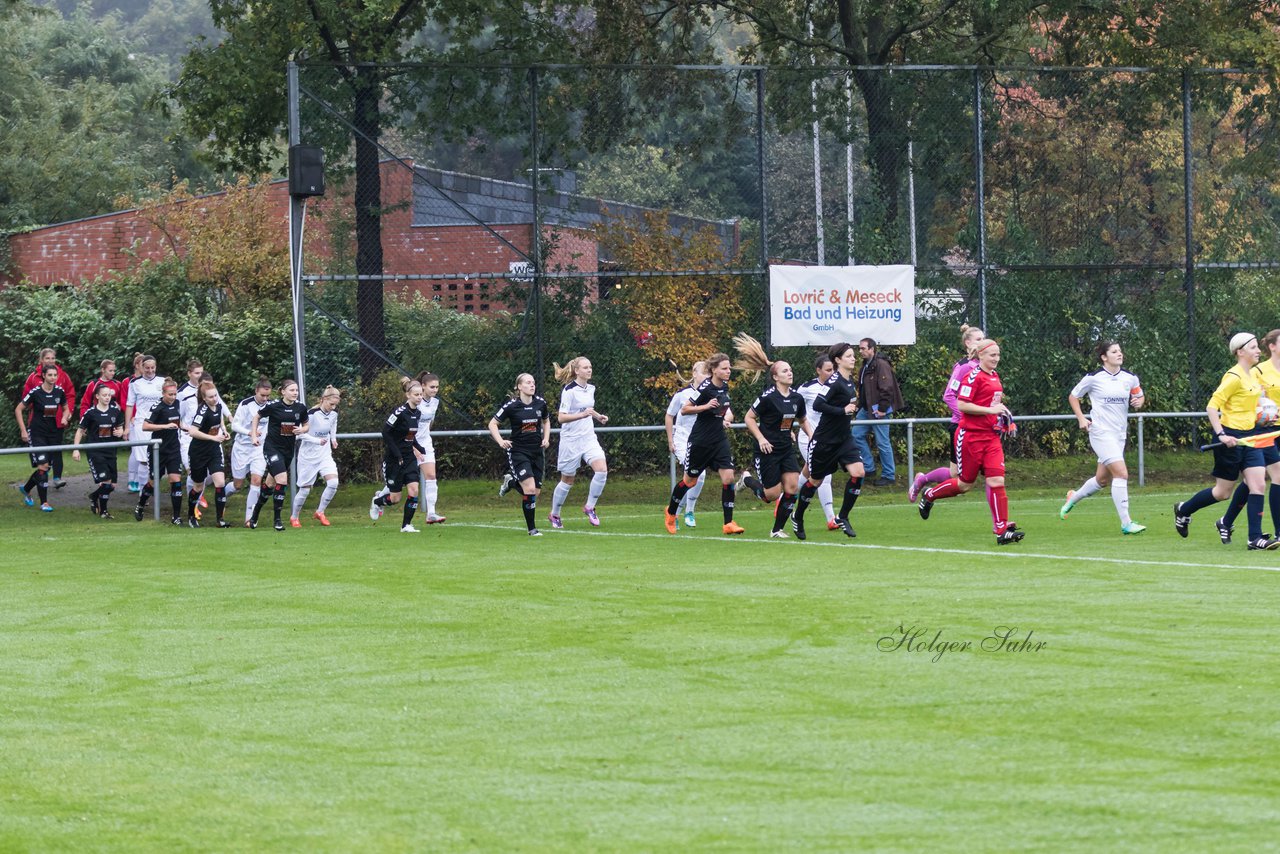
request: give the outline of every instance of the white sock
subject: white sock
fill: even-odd
[[[835,513],[833,505],[832,482],[832,476],[828,475],[822,482],[817,491],[817,495],[829,522],[835,519]]]
[[[585,506],[591,508],[595,507],[605,487],[607,479],[607,472],[595,472],[589,485],[588,498]]]
[[[292,506],[291,518],[298,518],[307,497],[311,489],[310,485],[297,489]]]
[[[1127,479],[1114,478],[1111,485],[1111,497],[1119,515],[1122,526],[1126,526],[1132,522],[1129,512],[1129,505]]]
[[[685,513],[693,513],[698,499],[705,483],[706,473],[704,470],[699,476],[694,486],[691,487],[686,494],[684,501],[685,509]]]
[[[424,499],[426,514],[429,516],[434,516],[438,497],[438,481],[433,479],[427,479],[424,483],[425,487],[424,492]]]
[[[245,520],[247,523],[252,517],[253,511],[257,504],[260,497],[261,491],[260,485],[255,485],[251,484],[248,493],[246,501]]]
[[[558,516],[570,493],[571,485],[561,481],[557,483],[553,493],[550,514]]]
[[[336,494],[340,482],[336,478],[331,480],[327,480],[317,510],[323,513]]]
[[[1090,478],[1083,483],[1075,493],[1072,500],[1073,504],[1078,502],[1091,495],[1100,491],[1101,487],[1095,476]],[[1113,495],[1115,494],[1113,484]]]

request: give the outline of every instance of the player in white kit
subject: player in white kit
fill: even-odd
[[[264,377],[257,382],[254,395],[241,400],[235,411],[230,427],[234,437],[231,455],[231,471],[234,488],[241,489],[247,476],[250,481],[250,487],[246,497],[245,524],[249,524],[255,507],[260,497],[266,473],[266,462],[262,446],[253,444],[251,433],[252,423],[258,412],[271,398],[272,383]]]
[[[296,459],[298,476],[296,493],[292,504],[290,524],[295,528],[302,527],[299,518],[301,510],[312,487],[318,477],[323,477],[325,485],[318,507],[312,516],[323,526],[327,527],[331,524],[324,512],[334,497],[339,486],[338,471],[332,453],[337,446],[337,407],[340,402],[340,391],[331,385],[326,387],[317,405],[308,411],[309,432],[298,436],[298,442]]]
[[[151,438],[141,429],[144,422],[163,395],[164,378],[158,376],[156,358],[151,355],[143,355],[141,362],[141,375],[132,379],[129,385],[125,407],[125,434],[132,440],[145,440]],[[137,464],[137,471],[141,483],[150,479],[149,446],[139,445],[132,448],[130,456]]]
[[[815,377],[797,387],[796,391],[804,398],[809,423],[813,431],[816,431],[823,414],[815,409],[814,403],[820,392],[835,369],[834,364],[825,350],[814,359]],[[835,512],[833,504],[832,475],[828,475],[823,480],[817,491],[817,496],[827,519],[827,528],[832,531],[837,530],[838,526],[835,521]],[[802,474],[802,478],[808,478],[811,446],[810,437],[800,436],[798,443],[805,465]]]
[[[681,415],[682,407],[697,397],[697,387],[710,376],[705,361],[700,360],[693,363],[689,383],[675,393],[669,403],[664,418],[669,450],[681,464],[687,457],[688,441],[691,429],[697,418],[697,414]],[[684,526],[692,528],[697,526],[695,514],[696,503],[704,485],[706,474],[705,470],[700,474],[696,483],[681,500],[677,515],[683,514]],[[683,381],[677,370],[677,378]]]
[[[569,494],[579,467],[587,464],[593,473],[586,501],[582,509],[592,526],[600,526],[596,505],[607,481],[607,463],[605,454],[595,434],[595,423],[606,424],[609,418],[595,410],[595,386],[590,383],[594,370],[588,357],[580,356],[571,360],[563,367],[553,363],[557,382],[563,384],[557,419],[561,426],[557,469],[562,477],[554,490],[549,518],[553,528],[564,528],[560,512]]]
[[[1082,378],[1070,392],[1068,400],[1081,429],[1088,431],[1090,444],[1097,457],[1097,472],[1078,488],[1067,493],[1066,501],[1060,509],[1060,518],[1065,519],[1077,503],[1110,484],[1112,499],[1120,519],[1122,534],[1138,534],[1145,530],[1144,526],[1133,521],[1129,515],[1128,474],[1124,459],[1129,410],[1141,408],[1145,401],[1138,376],[1123,369],[1123,353],[1119,344],[1113,341],[1103,341],[1096,352],[1102,367]],[[1091,404],[1091,420],[1082,413],[1081,399],[1087,395]]]
[[[438,489],[436,459],[430,430],[439,408],[440,379],[436,374],[429,372],[420,372],[416,379],[423,389],[423,396],[418,408],[419,412],[418,441],[424,452],[418,466],[423,478],[423,501],[427,524],[438,524],[446,522],[446,516],[437,513]]]

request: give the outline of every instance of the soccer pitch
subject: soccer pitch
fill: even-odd
[[[1259,850],[1275,846],[1280,818],[1276,646],[1280,553],[1245,552],[1242,520],[1235,546],[1220,546],[1207,511],[1196,518],[1188,541],[1173,533],[1170,505],[1187,490],[1134,490],[1134,516],[1151,530],[1123,538],[1105,493],[1057,519],[1060,497],[1011,491],[1011,515],[1029,534],[1021,545],[996,548],[982,494],[939,503],[927,523],[902,498],[869,491],[853,514],[857,540],[826,532],[815,506],[809,543],[768,540],[769,510],[740,500],[745,537],[722,537],[713,488],[700,501],[698,529],[662,532],[662,484],[641,490],[617,477],[599,508],[605,526],[593,531],[571,498],[564,530],[528,539],[513,495],[499,501],[486,485],[441,485],[447,524],[402,536],[396,507],[376,527],[365,514],[371,487],[343,486],[331,529],[194,531],[132,520],[123,494],[113,501],[114,523],[93,519],[73,487],[56,494],[52,515],[23,509],[12,491],[0,509],[5,599],[0,666],[0,850],[327,851],[508,850]]]

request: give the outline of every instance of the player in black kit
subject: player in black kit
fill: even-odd
[[[72,443],[79,446],[86,439],[90,445],[121,440],[124,434],[123,425],[123,411],[114,404],[115,389],[105,383],[95,387],[94,404],[84,411]],[[118,477],[117,468],[117,448],[87,451],[88,467],[96,488],[89,496],[92,511],[102,519],[112,519],[108,509],[109,496],[114,491]],[[81,453],[77,450],[72,453],[73,460],[79,461]]]
[[[741,359],[733,367],[755,374],[755,378],[767,370],[773,383],[762,392],[747,412],[744,422],[755,441],[754,465],[759,479],[744,473],[741,484],[765,503],[777,502],[771,538],[785,539],[787,535],[783,529],[796,501],[801,465],[791,430],[798,424],[810,439],[812,430],[809,424],[803,396],[793,390],[793,372],[789,364],[783,361],[770,361],[759,342],[750,336],[742,334],[733,339]]]
[[[142,422],[141,430],[160,440],[158,471],[151,472],[151,478],[141,486],[138,504],[133,511],[136,521],[142,520],[148,500],[153,495],[159,478],[164,476],[168,485],[172,508],[172,525],[182,525],[181,513],[183,490],[181,483],[182,466],[179,433],[181,429],[181,409],[176,397],[178,384],[171,378],[164,378],[162,388],[162,396]]]
[[[385,507],[398,503],[402,490],[409,493],[403,512],[401,533],[419,533],[418,529],[411,524],[418,505],[420,471],[419,466],[421,459],[425,458],[425,450],[417,438],[420,416],[419,406],[423,396],[422,385],[414,379],[403,382],[406,401],[394,410],[383,423],[381,432],[384,445],[383,472],[385,487],[374,495],[370,508],[370,515],[375,521],[380,518]]]
[[[803,515],[824,477],[842,468],[851,476],[845,488],[842,506],[834,522],[849,537],[856,536],[848,518],[859,495],[865,471],[851,434],[849,421],[857,411],[857,381],[854,374],[858,354],[852,344],[843,342],[830,347],[828,354],[836,368],[814,400],[814,408],[822,415],[811,441],[809,478],[800,490],[793,517],[793,528],[798,539],[805,539]]]
[[[274,513],[274,526],[277,531],[284,531],[281,515],[285,501],[285,492],[296,446],[295,436],[307,432],[308,408],[298,401],[299,389],[296,380],[285,378],[280,387],[281,398],[263,405],[255,415],[250,428],[252,444],[263,446],[267,469],[274,481],[271,497]],[[267,501],[265,489],[246,527],[256,528],[261,509]],[[259,434],[259,423],[265,420],[267,424],[265,440]]]
[[[517,378],[512,398],[500,407],[488,423],[488,429],[495,442],[507,452],[508,470],[500,494],[505,494],[512,484],[518,485],[522,495],[522,508],[529,536],[543,536],[535,525],[536,504],[544,474],[544,452],[550,442],[550,422],[549,409],[545,400],[536,394],[536,382],[532,374],[522,373]],[[500,430],[501,421],[506,421],[510,428],[510,439],[503,439]]]
[[[675,486],[665,513],[665,526],[668,533],[675,534],[677,530],[676,512],[681,501],[703,471],[718,470],[722,484],[723,532],[728,535],[742,534],[745,530],[733,520],[735,471],[727,433],[733,417],[727,385],[732,371],[729,355],[717,352],[706,361],[710,376],[699,385],[696,396],[681,408],[681,414],[697,414],[696,419],[690,433],[684,465],[685,475]]]
[[[42,512],[52,512],[52,507],[48,502],[48,475],[52,459],[50,452],[37,450],[41,447],[59,444],[61,431],[58,425],[59,417],[68,423],[72,415],[72,405],[63,389],[57,385],[58,369],[55,364],[43,368],[41,372],[41,382],[26,393],[15,409],[20,435],[23,442],[34,449],[30,456],[33,473],[24,486],[19,488],[26,506],[30,507],[35,504],[29,492],[34,486],[38,491]],[[26,416],[27,410],[31,410],[29,431]]]
[[[222,444],[230,437],[226,427],[226,414],[219,400],[219,394],[213,382],[204,379],[197,387],[198,404],[192,422],[185,429],[191,440],[189,451],[191,490],[188,497],[188,526],[199,527],[198,505],[207,478],[212,478],[215,491],[216,525],[219,529],[230,527],[224,518],[227,499],[225,485],[225,458]]]

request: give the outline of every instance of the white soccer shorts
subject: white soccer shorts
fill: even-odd
[[[562,439],[560,443],[557,470],[563,474],[573,475],[582,466],[589,466],[596,460],[605,459],[605,454],[597,439],[592,434],[588,439],[566,442]]]
[[[1096,434],[1091,431],[1089,437],[1090,444],[1096,455],[1099,462],[1104,465],[1123,460],[1125,447],[1125,438],[1102,433]]]
[[[266,473],[265,457],[261,446],[246,445],[241,443],[235,443],[232,448],[231,459],[231,465],[232,479],[241,480],[250,474],[262,476]]]

